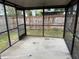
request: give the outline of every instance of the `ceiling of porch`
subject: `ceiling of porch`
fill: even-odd
[[[6,0],[8,1],[15,4],[19,5],[23,7],[36,7],[49,6],[59,6],[66,5],[72,0]]]

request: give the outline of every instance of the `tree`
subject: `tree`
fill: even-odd
[[[8,16],[16,16],[15,9],[15,8],[8,6],[6,6],[6,11]]]
[[[26,10],[27,17],[28,16],[32,16],[32,11],[30,10]]]
[[[36,11],[36,16],[42,16],[42,12]]]
[[[64,9],[62,8],[55,8],[54,11],[57,12],[64,12]]]

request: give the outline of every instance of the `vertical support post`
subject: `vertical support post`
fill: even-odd
[[[43,38],[44,36],[44,13],[45,15],[44,10],[44,6],[43,9]]]
[[[20,41],[20,39],[19,35],[20,37],[19,33],[19,30],[18,19],[17,9],[15,7],[16,13],[16,19],[17,23],[18,35],[18,36]]]
[[[72,43],[71,52],[70,52],[72,56],[73,54],[73,52],[75,40],[76,31],[78,18],[78,13],[79,7],[79,3],[77,3],[77,7],[76,14],[75,23],[74,28],[73,39]]]
[[[24,22],[24,23],[25,35],[27,35],[26,30],[26,21],[25,10],[23,10]]]
[[[65,37],[65,32],[66,26],[67,14],[68,8],[65,8],[65,15],[64,26],[63,37],[64,39]]]
[[[9,32],[8,21],[6,11],[5,2],[4,4],[5,0],[3,3],[4,8],[5,18],[7,30],[9,42],[9,46],[11,46],[10,34]]]

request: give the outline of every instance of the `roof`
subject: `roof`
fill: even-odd
[[[49,6],[55,6],[66,5],[72,0],[6,0],[12,3],[16,4],[23,7],[36,7]]]

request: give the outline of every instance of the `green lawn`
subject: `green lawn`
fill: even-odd
[[[55,38],[59,37],[62,38],[63,36],[63,29],[59,29],[56,28],[52,29],[45,29],[44,31],[44,35],[46,36],[57,37]],[[43,30],[41,29],[27,29],[27,35],[33,35],[42,36],[43,32]]]
[[[0,35],[0,52],[7,48],[8,46],[9,48],[9,44],[8,40],[9,42],[7,33],[3,33],[5,34]],[[19,35],[15,32],[11,32],[10,34],[12,35],[10,35],[12,44],[16,41],[18,36],[16,35]]]
[[[63,30],[62,29],[58,29],[54,28],[56,29],[45,29],[44,32],[45,30],[44,35],[46,36],[57,37],[55,38],[59,37],[62,38],[63,36]],[[5,34],[0,35],[0,52],[4,50],[5,48],[9,47],[8,38],[8,37],[7,33],[3,33]],[[43,32],[42,29],[34,30],[36,29],[28,29],[27,31],[27,35],[31,35],[42,36]],[[11,43],[13,44],[14,42],[18,40],[18,33],[16,32],[10,32]]]
[[[53,29],[45,29],[45,33],[44,34],[45,36],[49,36],[57,38],[62,38],[63,36],[63,31],[64,30],[55,28]]]
[[[41,30],[43,29],[37,29],[39,30],[33,29],[27,29],[27,35],[32,35],[41,36],[43,31]]]
[[[0,35],[0,53],[2,51],[9,46],[8,43],[8,38],[7,33]]]
[[[18,33],[16,32],[10,32],[11,44],[15,43],[18,39]]]

